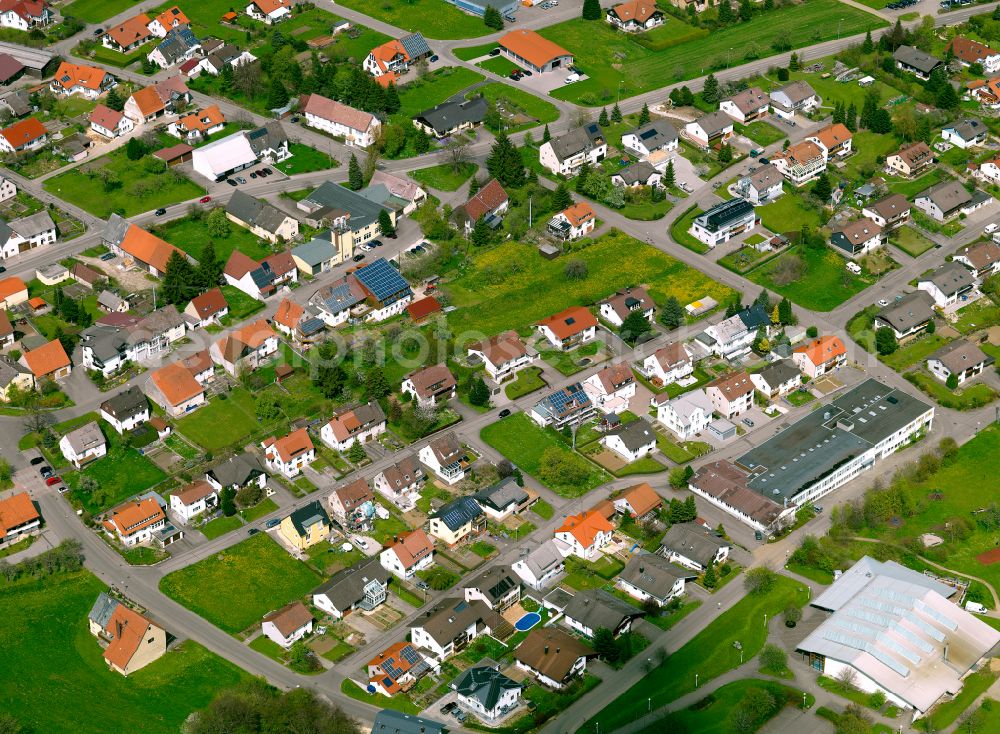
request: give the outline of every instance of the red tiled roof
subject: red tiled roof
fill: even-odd
[[[44,377],[64,368],[69,367],[71,363],[61,342],[55,339],[37,349],[25,352],[23,358],[27,366],[36,378]]]
[[[565,339],[582,332],[589,328],[597,326],[597,320],[589,310],[578,306],[574,306],[540,321],[538,325],[547,327],[560,339]]]
[[[123,113],[111,109],[102,104],[96,105],[89,118],[92,123],[109,130],[114,131],[117,127],[124,115]]]
[[[40,517],[40,516],[27,492],[21,492],[0,501],[0,539],[4,538],[11,531]]]
[[[491,212],[508,201],[508,195],[496,178],[491,180],[464,204],[465,212],[472,221],[476,221],[481,217]]]
[[[596,219],[596,214],[588,203],[584,202],[578,202],[565,209],[562,213],[573,227],[579,227],[587,222]]]
[[[439,301],[432,296],[429,296],[413,302],[407,306],[407,311],[411,318],[415,322],[419,322],[426,318],[430,315],[441,311],[442,307]]]
[[[58,68],[54,76],[53,80],[68,91],[77,86],[93,90],[99,90],[107,74],[105,70],[101,68],[75,64],[63,61]]]
[[[18,149],[46,135],[47,131],[43,124],[33,116],[19,121],[0,131],[0,135],[2,135],[13,148]]]
[[[794,353],[804,354],[814,365],[818,366],[847,354],[845,346],[839,337],[832,335],[826,335],[812,341],[808,344],[795,349]]]
[[[640,23],[644,23],[656,13],[660,12],[655,3],[650,0],[630,0],[614,6],[611,10],[620,20],[625,21],[634,20]]]
[[[568,532],[584,547],[590,547],[600,532],[611,532],[614,526],[600,513],[593,510],[587,510],[577,515],[567,516],[563,524],[556,529],[555,533]]]
[[[200,319],[204,320],[228,308],[226,300],[222,293],[220,288],[216,287],[211,289],[200,295],[192,299],[191,303],[194,307]]]
[[[312,114],[322,119],[341,124],[358,131],[366,131],[373,122],[373,115],[328,98],[318,94],[311,94],[304,97],[304,103],[302,107],[303,114]]]
[[[174,362],[152,373],[150,379],[163,395],[170,405],[177,406],[191,399],[204,392],[202,386],[196,381],[191,372],[179,362]]]
[[[517,29],[508,33],[499,40],[499,45],[535,66],[540,67],[558,58],[572,56],[572,54],[557,44],[543,37],[534,31],[523,29]]]
[[[289,329],[295,329],[304,313],[303,307],[286,297],[279,305],[272,321],[279,323]]]
[[[115,43],[124,48],[138,41],[149,38],[153,35],[149,32],[148,25],[151,19],[145,14],[139,14],[114,27],[108,28],[106,33]]]

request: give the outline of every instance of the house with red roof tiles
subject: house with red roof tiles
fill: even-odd
[[[101,68],[63,61],[58,68],[49,86],[51,91],[57,95],[78,95],[90,100],[95,100],[116,85],[117,81],[112,75]]]
[[[665,15],[652,0],[627,0],[606,10],[606,21],[618,29],[626,32],[637,33],[646,31],[663,24]]]
[[[17,153],[42,148],[48,141],[48,132],[44,125],[34,117],[28,117],[0,130],[0,151],[10,153]]]
[[[312,463],[316,457],[316,453],[314,445],[306,430],[301,428],[279,438],[271,437],[262,442],[261,446],[264,451],[266,466],[273,471],[279,472],[287,478],[291,479],[299,475],[304,467]]]
[[[34,28],[47,26],[54,20],[54,14],[49,4],[43,0],[0,0],[0,27],[17,29],[23,31],[29,31]]]
[[[153,35],[149,29],[150,19],[145,13],[141,13],[107,29],[102,38],[102,44],[106,47],[121,53],[126,53],[153,39]]]
[[[570,241],[578,239],[592,232],[596,225],[596,214],[590,205],[585,202],[578,202],[558,213],[550,220],[547,226],[548,233],[555,237],[564,241]]]
[[[105,592],[101,592],[88,616],[89,631],[104,647],[103,656],[110,669],[126,676],[146,666],[167,653],[167,637],[164,629]]]
[[[537,322],[538,331],[557,349],[567,351],[590,341],[596,338],[597,319],[588,309],[578,306],[574,306]]]
[[[407,534],[396,538],[394,543],[380,553],[380,564],[391,573],[401,579],[408,580],[412,579],[418,571],[426,569],[433,565],[434,559],[433,542],[424,530],[419,528]]]
[[[481,217],[492,227],[498,226],[501,221],[500,216],[507,211],[509,204],[508,194],[497,180],[492,178],[463,204],[457,207],[453,214],[454,221],[465,229],[466,235],[470,233],[475,224]]]
[[[134,121],[121,112],[113,110],[99,103],[92,111],[89,118],[91,129],[103,136],[109,138],[114,138],[131,132],[135,126]]]
[[[381,123],[374,115],[354,108],[316,93],[303,96],[300,102],[300,109],[305,118],[306,125],[344,139],[347,144],[367,148],[375,142],[381,130]]]
[[[579,514],[567,516],[562,525],[555,530],[554,534],[557,541],[561,541],[568,549],[567,555],[572,554],[584,560],[594,560],[601,555],[601,549],[611,541],[614,528],[608,519],[598,512],[593,510],[587,510]]]
[[[834,335],[825,335],[811,341],[807,344],[793,350],[792,359],[796,366],[809,377],[814,379],[835,370],[846,363],[847,355],[846,348],[842,340]]]
[[[223,337],[211,345],[210,352],[214,363],[220,365],[231,375],[235,376],[242,372],[252,372],[270,359],[278,351],[279,339],[265,319],[259,319]]]
[[[149,398],[161,406],[169,417],[178,417],[186,414],[206,403],[205,390],[190,369],[181,362],[174,362],[152,372],[145,386],[145,391]]]
[[[356,407],[338,411],[321,429],[320,438],[325,444],[338,451],[347,451],[355,442],[365,443],[376,438],[386,431],[386,416],[379,404],[373,400]]]
[[[245,7],[246,14],[250,17],[263,22],[267,25],[272,25],[287,19],[291,16],[291,0],[254,0]]]

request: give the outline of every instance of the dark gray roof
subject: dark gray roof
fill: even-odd
[[[625,185],[630,186],[637,184],[646,185],[651,176],[659,172],[647,161],[639,161],[623,168],[613,174],[621,177]]]
[[[919,290],[905,295],[893,303],[881,309],[877,314],[877,318],[887,323],[903,334],[918,325],[928,321],[934,316],[933,306],[934,302],[933,297],[927,292]]]
[[[675,127],[665,120],[658,119],[625,133],[637,136],[647,150],[652,151],[656,150],[674,142],[678,140],[678,133]]]
[[[0,103],[9,108],[15,117],[20,117],[29,114],[32,110],[32,106],[30,102],[30,96],[25,89],[18,89],[4,94],[0,99]]]
[[[320,207],[344,211],[349,214],[348,225],[353,231],[369,225],[377,220],[379,213],[384,207],[339,184],[332,181],[326,181],[307,196],[306,201]]]
[[[238,189],[233,194],[226,206],[225,211],[241,221],[253,226],[257,226],[273,235],[289,216],[268,202],[251,196]]]
[[[945,264],[933,271],[929,276],[920,278],[921,282],[931,282],[943,293],[947,296],[953,296],[961,291],[969,289],[975,285],[975,278],[972,272],[956,260]]]
[[[306,535],[306,528],[311,526],[321,520],[325,525],[329,526],[330,522],[329,518],[320,501],[316,500],[294,511],[290,515],[291,521],[297,532],[301,535]]]
[[[738,197],[715,205],[700,215],[696,219],[699,225],[710,231],[718,231],[733,222],[746,217],[754,211],[753,205],[746,200]]]
[[[777,501],[792,500],[801,492],[841,465],[869,451],[872,447],[908,425],[930,410],[931,406],[901,390],[889,387],[875,379],[869,379],[831,402],[813,411],[735,460],[736,464],[753,475],[748,483],[750,488]]]
[[[364,587],[374,580],[384,587],[388,581],[390,574],[380,563],[377,556],[365,560],[351,567],[342,570],[333,575],[328,581],[314,590],[313,595],[324,595],[328,597],[335,608],[341,612],[350,609],[365,597]]]
[[[141,414],[149,409],[147,398],[137,386],[134,385],[103,402],[100,409],[120,421],[124,421]]]
[[[430,54],[431,50],[425,38],[419,33],[412,33],[399,39],[407,54],[411,60]]]
[[[618,436],[628,450],[634,452],[651,442],[655,442],[656,438],[656,433],[648,421],[643,418],[638,418],[611,431],[607,434]]]
[[[923,73],[928,74],[941,64],[941,60],[912,46],[902,45],[894,52],[893,57],[896,61],[904,65],[918,70]]]
[[[792,379],[801,373],[799,371],[790,360],[779,360],[772,363],[757,373],[765,382],[769,386],[774,387],[778,386]]]
[[[770,314],[759,304],[754,304],[744,308],[740,311],[737,314],[748,330],[755,330],[764,327],[769,327],[772,323]]]
[[[16,362],[12,360],[6,355],[0,355],[0,389],[6,388],[14,379],[23,374],[30,374],[30,370]]]
[[[654,554],[632,555],[618,578],[645,592],[660,599],[664,599],[671,594],[674,584],[679,579],[694,579],[698,574],[671,563],[664,557]]]
[[[288,142],[288,137],[280,123],[276,121],[272,121],[259,128],[244,133],[254,153],[259,157],[269,150],[276,150],[280,148]]]
[[[491,605],[497,604],[514,589],[521,586],[519,577],[513,572],[510,566],[501,564],[488,567],[463,584],[464,589],[477,589],[489,600]]]
[[[437,721],[403,713],[388,709],[384,709],[376,715],[372,727],[372,734],[444,734],[447,730],[445,725]]]
[[[917,195],[916,199],[926,198],[936,205],[943,213],[947,214],[956,210],[972,201],[972,196],[960,182],[954,180],[941,183],[931,187]]]
[[[88,615],[89,619],[105,630],[115,610],[120,603],[104,592],[100,592],[91,610]]]
[[[512,505],[517,505],[525,501],[528,497],[527,493],[517,482],[513,477],[508,477],[480,490],[472,495],[479,505],[487,506],[498,512],[502,512]]]
[[[108,220],[102,236],[103,241],[108,244],[119,246],[124,239],[131,224],[125,219],[114,212]]]
[[[566,617],[570,618],[595,631],[601,628],[606,628],[613,631],[619,628],[625,620],[644,616],[644,612],[631,604],[620,599],[601,589],[592,589],[577,592],[565,607],[564,613]]]
[[[988,134],[988,129],[980,120],[973,118],[967,118],[947,126],[945,129],[951,130],[965,141],[968,142],[975,140],[978,136]]]
[[[226,459],[207,470],[206,474],[224,487],[239,486],[244,486],[252,479],[264,473],[256,456],[247,452]]]
[[[189,50],[200,45],[198,40],[191,31],[187,25],[171,29],[157,47],[169,66],[182,59]]]
[[[595,123],[590,123],[582,127],[575,128],[560,136],[551,138],[550,144],[559,161],[565,160],[581,153],[605,144],[606,140],[599,125]]]
[[[455,101],[448,101],[417,114],[416,119],[433,129],[438,136],[446,135],[451,129],[464,124],[478,124],[482,122],[488,109],[488,102],[480,96],[473,99],[459,102]]]
[[[442,645],[447,645],[474,623],[482,623],[493,629],[500,623],[501,617],[480,600],[467,601],[455,597],[442,599],[429,609],[423,612],[412,621],[411,626],[422,628],[437,642]]]
[[[484,513],[476,501],[471,497],[460,497],[447,503],[437,510],[429,515],[430,518],[440,518],[451,531],[456,531],[466,524],[473,521]]]
[[[452,689],[462,696],[474,699],[483,705],[486,711],[492,711],[505,691],[521,688],[521,684],[511,679],[490,665],[481,663],[475,667],[469,668],[459,675],[451,684]]]
[[[693,522],[673,524],[661,540],[661,548],[676,553],[705,566],[714,558],[719,549],[729,547],[730,543],[719,537],[712,531]]]

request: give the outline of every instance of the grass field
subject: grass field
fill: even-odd
[[[9,584],[0,581],[0,611],[5,621],[0,627],[0,646],[11,664],[2,678],[4,692],[2,710],[17,719],[26,731],[45,732],[71,731],[87,734],[134,730],[138,721],[144,734],[172,734],[179,731],[184,720],[194,710],[204,707],[221,690],[232,686],[249,677],[243,671],[189,640],[128,678],[107,669],[100,646],[87,627],[87,614],[105,585],[88,572],[83,572]],[[39,640],[38,625],[41,619],[45,624],[44,640]]]
[[[666,52],[652,50],[616,31],[608,24],[575,19],[541,29],[540,34],[574,53],[576,65],[588,75],[588,79],[554,90],[551,96],[588,105],[601,105],[614,98],[620,82],[622,99],[671,83],[697,77],[715,69],[774,54],[772,44],[779,41],[795,48],[831,39],[885,26],[885,22],[871,14],[844,5],[833,0],[808,0],[808,2],[756,15],[752,20],[692,38],[692,28],[685,23],[676,23],[659,32],[658,42],[662,44],[679,41]]]
[[[845,259],[828,247],[818,248],[806,248],[794,246],[785,253],[747,274],[749,279],[789,299],[800,306],[813,310],[827,312],[874,283],[874,278],[865,275],[857,276],[848,272],[845,267]],[[772,277],[781,269],[783,259],[797,257],[803,261],[802,275],[786,285],[778,285]]]
[[[273,166],[288,175],[307,173],[325,170],[337,167],[338,163],[326,153],[301,143],[291,142],[289,146],[291,157]]]
[[[804,224],[814,228],[820,227],[822,214],[819,208],[811,208],[805,205],[802,199],[802,193],[787,184],[783,186],[784,194],[770,204],[757,208],[757,213],[761,218],[763,226],[776,233],[799,232]]]
[[[426,37],[433,39],[458,39],[473,38],[494,33],[493,29],[486,27],[482,19],[462,12],[457,7],[434,0],[387,0],[374,4],[366,0],[345,0],[340,4],[382,21],[411,32],[421,31]]]
[[[463,67],[444,67],[428,74],[422,78],[411,81],[398,88],[401,105],[400,114],[408,117],[412,117],[427,109],[442,103],[452,96],[464,90],[468,87],[484,79],[483,75]],[[450,8],[447,4],[438,6],[444,9]]]
[[[509,399],[514,400],[529,393],[542,388],[546,384],[541,376],[541,369],[536,367],[529,367],[519,371],[515,379],[507,383],[505,387],[505,394]]]
[[[449,314],[449,324],[455,334],[476,329],[488,334],[524,327],[572,305],[593,303],[628,285],[648,284],[653,299],[660,303],[672,294],[683,304],[708,295],[723,304],[731,295],[730,289],[662,252],[618,231],[612,231],[602,236],[583,250],[551,261],[539,257],[533,246],[515,242],[507,242],[474,258],[471,266],[460,276],[445,286],[456,311]],[[576,280],[566,280],[564,272],[568,260],[584,261],[588,269],[587,277]]]
[[[590,469],[587,479],[579,484],[549,486],[552,490],[563,496],[573,497],[582,495],[599,485],[610,480],[610,476],[578,455],[573,454],[570,448],[552,431],[542,429],[523,413],[517,413],[485,427],[480,434],[486,443],[500,452],[522,469],[536,478],[542,455],[547,449],[554,448],[561,450]]]
[[[138,10],[136,0],[75,0],[61,8],[62,15],[73,17],[91,24],[100,23],[111,17],[134,7]]]
[[[479,67],[498,75],[502,77],[506,77],[512,72],[521,68],[516,64],[503,56],[496,56],[475,64]]]
[[[997,675],[988,669],[983,670],[973,673],[964,679],[962,689],[953,699],[942,703],[933,708],[928,715],[929,723],[933,726],[927,726],[927,722],[922,722],[924,731],[941,731],[951,726],[968,707],[996,681]]]
[[[237,323],[247,318],[254,313],[263,309],[265,305],[263,302],[253,298],[247,294],[231,285],[227,284],[220,287],[229,307],[229,314],[223,319],[224,323],[228,320],[229,322]]]
[[[238,250],[258,261],[273,252],[268,244],[246,229],[230,221],[230,234],[225,237],[214,237],[209,234],[206,219],[197,220],[190,217],[183,217],[169,222],[156,228],[156,234],[196,259],[200,258],[205,245],[210,241],[214,244],[216,255],[225,263],[233,251]]]
[[[467,61],[484,56],[488,55],[490,51],[498,47],[497,42],[489,42],[489,43],[455,49],[454,54],[459,60]]]
[[[956,410],[970,410],[982,407],[992,402],[997,398],[997,394],[990,385],[980,382],[972,382],[954,390],[949,390],[946,385],[938,380],[929,373],[921,370],[917,370],[906,374],[906,378],[944,407]]]
[[[936,334],[929,334],[925,333],[907,341],[891,354],[880,356],[880,359],[894,370],[902,371],[922,361],[933,352],[948,343],[949,339]]]
[[[502,111],[514,115],[518,115],[532,119],[525,122],[517,122],[514,118],[505,122],[505,128],[508,133],[530,128],[540,124],[553,122],[559,118],[559,111],[555,106],[546,100],[505,83],[491,82],[473,90],[469,96],[480,95],[495,105]]]
[[[128,160],[123,147],[45,181],[43,186],[49,193],[78,206],[99,218],[106,219],[116,210],[124,216],[133,216],[139,213],[197,198],[206,193],[203,188],[184,176],[176,169],[147,171],[145,165],[149,157],[137,162]],[[100,170],[110,170],[119,182],[109,190],[97,175]]]
[[[677,219],[671,227],[670,234],[671,238],[677,243],[695,252],[702,254],[707,253],[710,249],[707,245],[693,237],[688,232],[694,220],[704,212],[696,206],[693,206]]]
[[[784,133],[768,123],[763,121],[755,121],[742,127],[742,133],[759,145],[766,146],[783,140],[786,136]]]
[[[449,192],[458,190],[477,170],[476,163],[462,163],[457,172],[451,164],[443,164],[409,172],[410,177],[427,187]]]
[[[806,594],[801,593],[799,585],[786,577],[778,576],[773,590],[765,595],[747,595],[723,613],[691,640],[577,730],[578,734],[593,732],[597,726],[606,731],[613,731],[633,721],[645,712],[646,699],[652,697],[663,704],[687,694],[695,689],[695,673],[699,675],[699,683],[703,684],[740,664],[740,652],[732,645],[737,639],[741,642],[744,660],[749,660],[761,649],[767,637],[764,615],[769,619],[783,610],[790,604],[801,605],[807,601]]]
[[[229,393],[226,401],[215,397],[207,405],[176,421],[176,429],[187,438],[208,451],[216,452],[222,448],[246,439],[258,426],[253,395],[242,389],[236,389]],[[220,426],[225,426],[225,431],[220,430]]]
[[[90,464],[81,471],[67,474],[65,480],[72,490],[72,496],[79,500],[88,512],[95,513],[116,505],[126,499],[151,487],[166,479],[167,475],[151,461],[133,448],[118,447],[110,451],[107,456]],[[98,485],[106,494],[107,498],[106,502],[94,503],[94,494],[78,491],[82,477],[88,477],[96,481]]]
[[[259,534],[219,553],[168,575],[161,580],[159,590],[227,632],[237,633],[259,622],[265,614],[305,595],[319,584],[320,578],[309,567],[295,559],[266,534]]]
[[[229,517],[222,516],[212,520],[200,527],[200,530],[205,537],[211,540],[241,527],[243,524],[239,517],[234,515]]]
[[[973,303],[960,309],[957,314],[958,319],[954,325],[957,330],[963,334],[969,334],[981,329],[988,328],[1000,323],[1000,307],[990,297],[982,297]]]
[[[920,232],[910,226],[903,226],[893,231],[889,240],[890,244],[894,245],[911,257],[917,257],[935,246],[933,241],[928,238]]]

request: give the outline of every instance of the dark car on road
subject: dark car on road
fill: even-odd
[[[43,465],[45,466],[40,467],[39,472],[42,477],[46,479],[53,476],[54,473],[51,467],[47,465]]]
[[[166,209],[161,207],[155,210],[155,216],[161,216],[165,215],[167,210]]]
[[[511,413],[510,409],[505,408],[498,413],[499,417],[502,418],[508,417]]]

